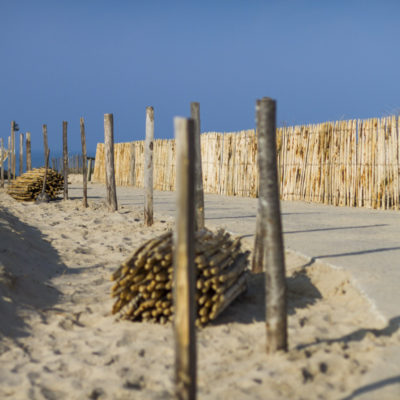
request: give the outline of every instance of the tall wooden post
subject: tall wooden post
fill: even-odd
[[[90,156],[88,164],[88,181],[91,181],[92,171],[92,159]]]
[[[4,143],[3,138],[0,138],[1,154],[1,168],[0,172],[1,184],[1,188],[4,188],[4,152]]]
[[[281,221],[276,148],[276,102],[268,97],[257,101],[256,111],[258,138],[259,193],[259,200],[258,211],[262,221],[265,225],[262,231],[264,235],[260,240],[263,252],[263,263],[265,268],[266,280],[266,346],[267,354],[282,350],[287,351],[287,317],[286,296],[285,265]]]
[[[7,162],[8,166],[7,176],[8,184],[10,185],[11,167],[11,152],[12,154],[11,147],[11,138],[9,135],[8,140],[8,160],[7,158],[8,164]]]
[[[11,151],[9,157],[11,157],[11,166],[12,172],[11,170],[12,175],[12,179],[15,179],[16,167],[15,147],[15,121],[12,121],[11,124]]]
[[[19,175],[21,176],[23,173],[23,152],[24,134],[22,133],[20,133],[19,150]]]
[[[261,189],[261,184],[259,183],[259,193],[258,208],[256,222],[256,230],[255,235],[252,262],[252,273],[260,273],[265,270],[264,259],[264,242],[266,235],[266,209],[263,205],[261,201],[260,191],[265,189],[264,185]],[[256,131],[258,144],[258,150],[260,149],[259,144],[260,139],[259,136],[259,118],[258,114],[259,110],[258,103],[260,101],[257,101],[256,110],[256,121],[257,127]],[[260,172],[262,167],[260,164],[260,157],[259,154],[257,158],[258,169]],[[260,178],[259,182],[261,182]]]
[[[113,114],[104,114],[104,123],[105,145],[105,156],[106,178],[107,196],[107,200],[108,206],[110,211],[116,211],[118,207],[117,206],[116,185],[115,181],[114,158],[114,144],[113,121]]]
[[[191,400],[196,398],[196,346],[195,323],[196,314],[195,289],[194,244],[194,162],[194,120],[176,117],[174,121],[176,146],[176,188],[176,224],[174,242],[175,249],[174,258],[174,305],[175,309],[174,320],[175,350],[175,371],[176,397],[180,400]]]
[[[45,161],[48,151],[48,141],[47,130],[47,126],[48,125],[44,124],[42,126],[43,137],[44,151],[44,159]]]
[[[68,200],[68,155],[67,134],[67,121],[63,121],[63,165],[64,187],[64,200]],[[48,146],[45,151],[46,151],[46,157],[48,153]]]
[[[83,205],[85,208],[88,207],[87,196],[87,156],[86,143],[85,132],[84,119],[80,118],[81,143],[82,145],[82,155],[83,161],[82,159],[83,167]]]
[[[145,157],[144,180],[145,189],[144,210],[144,222],[146,226],[151,226],[153,223],[153,157],[154,135],[154,111],[153,107],[146,107],[146,126],[145,149]]]
[[[32,168],[31,148],[31,136],[30,132],[26,132],[26,165],[27,171],[31,170]]]
[[[197,102],[191,102],[191,118],[194,119],[195,127],[194,131],[195,149],[195,206],[195,230],[200,230],[204,228],[204,202],[203,183],[202,168],[201,147],[200,132],[201,134],[200,125],[200,104]]]

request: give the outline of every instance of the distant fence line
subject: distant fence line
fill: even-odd
[[[277,128],[277,149],[281,199],[286,200],[299,200],[339,206],[351,206],[386,209],[399,209],[399,128],[400,118],[394,116],[376,119],[340,121],[309,125]],[[257,143],[254,129],[235,133],[205,133],[201,135],[201,143],[204,191],[210,193],[254,197],[258,196]],[[117,185],[143,186],[144,141],[115,144],[115,168]],[[154,140],[154,189],[159,190],[175,190],[175,141],[171,140]],[[97,146],[93,181],[105,182],[104,157],[104,145],[100,142]]]
[[[73,174],[79,174],[83,173],[83,157],[80,153],[75,155],[69,155],[68,160],[68,173]],[[51,165],[52,169],[53,169],[60,173],[63,171],[63,160],[62,156],[57,158],[52,158],[51,161]],[[91,163],[92,173],[94,169],[93,164],[94,163]],[[88,159],[90,158],[89,156]]]

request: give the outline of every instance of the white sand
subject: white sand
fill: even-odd
[[[113,301],[110,297],[110,275],[129,254],[144,241],[173,227],[173,219],[156,215],[154,228],[143,227],[142,207],[121,208],[117,213],[109,213],[103,202],[91,202],[88,209],[83,208],[80,200],[58,201],[47,204],[19,203],[0,190],[0,399],[169,399],[173,393],[174,345],[171,325],[162,326],[148,323],[116,322],[110,312]],[[289,353],[270,356],[265,355],[265,337],[263,280],[261,276],[253,277],[249,291],[238,300],[213,324],[199,331],[197,335],[198,361],[198,399],[343,399],[372,382],[370,374],[378,365],[384,351],[400,343],[400,333],[385,334],[383,323],[370,309],[369,302],[351,285],[349,275],[318,263],[305,267],[307,261],[297,255],[287,254],[289,296]]]

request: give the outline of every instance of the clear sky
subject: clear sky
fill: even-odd
[[[6,140],[10,132],[10,122],[15,119],[23,132],[31,131],[33,149],[42,149],[42,123],[48,124],[49,146],[54,153],[62,149],[62,120],[69,122],[68,138],[71,151],[80,151],[79,117],[84,116],[86,123],[88,152],[94,155],[96,143],[104,140],[103,113],[114,113],[114,133],[116,142],[143,140],[145,131],[145,107],[151,105],[155,108],[155,138],[173,138],[173,116],[189,116],[191,100],[200,102],[202,131],[234,131],[254,128],[255,100],[268,95],[277,100],[278,124],[316,123],[330,120],[377,117],[400,111],[400,0],[327,0],[311,1],[259,0],[145,1],[125,0],[0,0],[0,136]]]

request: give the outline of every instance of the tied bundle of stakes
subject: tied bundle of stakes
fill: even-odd
[[[111,278],[115,283],[112,288],[111,295],[116,298],[112,311],[113,314],[118,314],[121,319],[136,321],[149,321],[161,323],[165,323],[172,320],[173,310],[173,294],[172,290],[173,282],[173,236],[171,231],[144,243],[113,273]],[[204,229],[196,233],[195,240],[195,264],[196,274],[197,326],[203,326],[216,318],[223,311],[241,294],[247,290],[247,270],[249,251],[242,252],[240,238],[233,239],[230,234],[221,229],[216,233]]]
[[[46,169],[44,168],[36,168],[25,173],[17,178],[10,186],[6,192],[15,199],[21,201],[34,201],[42,191],[43,185],[43,180]],[[45,193],[46,192],[51,200],[55,199],[63,189],[64,185],[64,179],[62,175],[52,169],[48,169],[47,172]]]

